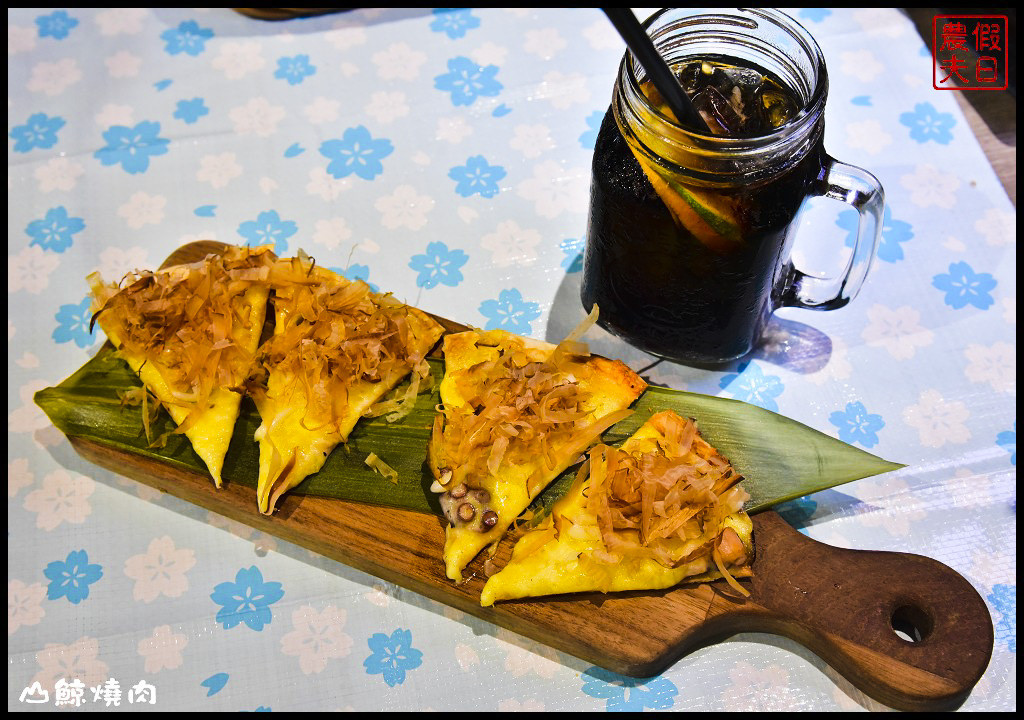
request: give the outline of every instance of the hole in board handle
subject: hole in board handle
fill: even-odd
[[[906,642],[913,643],[921,642],[929,636],[933,628],[933,622],[927,613],[917,607],[909,605],[903,605],[896,608],[892,615],[890,623],[892,628],[896,635]]]

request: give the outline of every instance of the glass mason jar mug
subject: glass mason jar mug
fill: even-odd
[[[750,353],[773,311],[787,305],[828,311],[844,306],[854,297],[866,277],[880,235],[884,202],[882,186],[869,172],[831,159],[822,147],[828,80],[822,52],[807,31],[784,14],[770,10],[732,10],[666,9],[644,23],[650,37],[689,93],[710,127],[700,130],[679,124],[647,81],[643,70],[628,51],[622,60],[610,108],[600,129],[594,152],[589,221],[581,298],[586,309],[598,304],[602,326],[643,350],[662,357],[698,365],[724,363]],[[860,220],[853,251],[842,274],[828,279],[797,270],[790,259],[794,222],[803,201],[816,195],[837,199],[858,209]]]

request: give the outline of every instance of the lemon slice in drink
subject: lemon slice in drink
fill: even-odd
[[[710,192],[703,192],[682,184],[668,174],[645,159],[632,143],[628,143],[650,183],[677,223],[710,249],[721,255],[739,249],[743,244],[742,234],[733,209],[728,202]]]
[[[654,155],[678,162],[679,148],[667,139],[647,129],[662,125],[652,120],[632,130],[638,134],[634,137],[624,134],[625,139],[652,186],[678,224],[715,253],[724,254],[737,250],[743,245],[743,238],[735,207],[725,198],[710,190],[703,190],[682,183],[677,175],[651,161],[638,146],[642,145],[652,149]],[[675,120],[675,116],[656,90],[650,88],[646,90],[660,115]]]

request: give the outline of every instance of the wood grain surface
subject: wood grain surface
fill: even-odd
[[[934,559],[902,553],[847,550],[821,544],[797,532],[773,511],[754,515],[755,560],[752,579],[742,581],[751,591],[751,598],[742,598],[723,581],[654,592],[594,593],[506,602],[485,609],[478,604],[484,580],[482,557],[466,568],[467,581],[457,585],[446,579],[442,560],[444,521],[436,516],[310,496],[286,495],[273,517],[257,513],[254,490],[230,482],[217,491],[207,475],[180,469],[75,436],[70,442],[84,458],[110,470],[373,575],[617,673],[640,678],[658,674],[692,649],[739,632],[764,632],[786,636],[806,646],[867,695],[901,711],[953,709],[965,699],[988,665],[995,640],[992,622],[983,599],[963,577]],[[193,243],[176,252],[167,262],[192,260],[218,250],[217,243]],[[514,537],[502,541],[493,560],[501,568],[511,554]],[[449,321],[452,331],[464,327]]]
[[[277,513],[268,517],[257,513],[254,490],[229,483],[217,491],[207,475],[182,470],[79,438],[71,438],[72,445],[87,460],[200,506],[620,674],[642,678],[658,674],[695,647],[740,632],[765,632],[788,636],[809,648],[866,694],[899,710],[945,710],[962,703],[987,666],[993,648],[993,627],[984,601],[965,579],[937,561],[909,554],[845,550],[818,543],[793,530],[778,514],[769,511],[754,516],[755,558],[750,599],[741,598],[722,581],[661,591],[612,594],[593,593],[499,603],[487,609],[478,604],[484,580],[481,557],[466,570],[467,582],[457,585],[446,579],[441,558],[445,536],[441,517],[310,496],[286,495]],[[509,559],[514,537],[501,542],[494,561],[501,568]],[[894,631],[895,624],[921,636],[919,642],[906,641]]]

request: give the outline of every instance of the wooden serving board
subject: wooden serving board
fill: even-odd
[[[740,632],[766,632],[787,636],[808,647],[865,693],[883,703],[904,710],[949,709],[963,701],[988,665],[993,645],[993,625],[983,600],[969,583],[949,567],[926,557],[901,553],[846,550],[819,543],[797,532],[771,510],[754,516],[755,559],[749,599],[740,598],[723,581],[650,593],[588,594],[498,603],[487,609],[478,604],[484,580],[480,557],[467,570],[468,581],[457,585],[446,579],[441,558],[444,540],[443,519],[434,516],[319,497],[286,495],[274,516],[258,514],[254,490],[231,483],[216,491],[208,475],[172,468],[157,461],[112,449],[90,440],[71,438],[72,445],[87,460],[230,518],[386,580],[617,673],[641,678],[658,674],[696,646]],[[905,641],[893,631],[895,626],[915,626],[923,638],[918,642]],[[503,541],[494,559],[499,568],[508,561],[513,542]]]
[[[444,540],[444,520],[431,515],[310,496],[286,495],[273,516],[259,515],[253,489],[227,482],[217,491],[207,475],[174,467],[84,438],[70,437],[74,449],[91,462],[228,517],[615,672],[639,678],[658,674],[695,647],[740,632],[766,632],[790,637],[810,649],[862,691],[882,703],[901,710],[943,710],[962,704],[988,665],[995,637],[992,622],[984,600],[964,578],[936,560],[904,553],[845,550],[819,543],[797,532],[773,511],[754,515],[754,577],[743,581],[752,597],[741,598],[723,581],[662,591],[609,594],[592,593],[499,603],[487,609],[478,604],[484,582],[482,557],[466,570],[467,582],[457,585],[446,579],[441,559]],[[217,245],[190,244],[167,260],[171,263],[195,259],[195,253]],[[493,561],[500,567],[508,561],[513,541],[503,540]],[[908,641],[896,633],[897,628],[916,639]],[[448,322],[450,331],[462,327]]]

